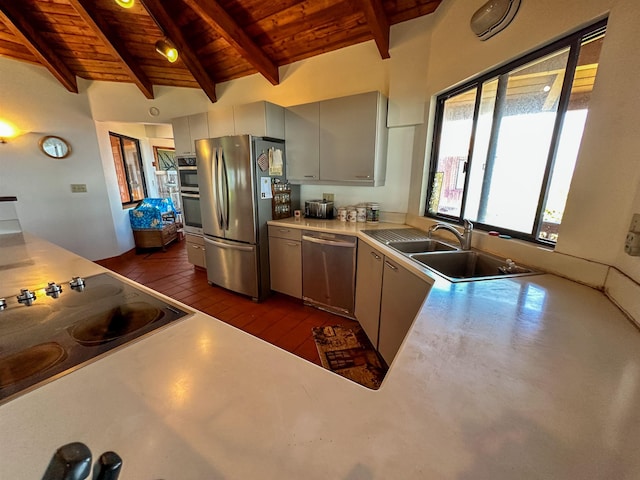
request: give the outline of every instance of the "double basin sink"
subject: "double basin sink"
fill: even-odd
[[[540,272],[531,269],[514,263],[510,260],[474,250],[462,250],[447,243],[432,239],[385,240],[371,231],[370,236],[380,240],[388,246],[439,275],[452,282],[485,280],[539,274]],[[396,230],[400,236],[400,230]]]

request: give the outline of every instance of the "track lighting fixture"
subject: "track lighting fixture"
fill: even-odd
[[[168,39],[164,38],[165,39],[158,40],[155,44],[156,51],[166,58],[169,62],[174,63],[178,58],[178,51],[174,45]]]
[[[132,8],[134,5],[135,0],[115,0],[115,3],[121,7],[124,8]]]

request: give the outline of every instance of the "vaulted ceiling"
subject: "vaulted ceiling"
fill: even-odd
[[[77,77],[91,80],[135,83],[147,98],[154,98],[153,85],[201,88],[212,101],[216,101],[215,84],[258,73],[276,86],[280,81],[277,67],[366,41],[375,40],[381,58],[389,58],[389,30],[391,25],[432,13],[443,0],[135,0],[132,8],[122,8],[113,0],[0,0],[0,56],[43,65],[69,91],[78,92]],[[170,63],[155,51],[155,42],[167,37],[177,48],[180,54],[178,61]]]

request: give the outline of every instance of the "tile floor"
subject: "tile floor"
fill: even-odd
[[[310,307],[303,305],[302,301],[283,294],[274,293],[262,303],[257,303],[246,297],[208,284],[205,270],[196,268],[187,261],[186,242],[182,240],[169,245],[164,253],[161,249],[151,249],[139,254],[132,250],[120,256],[98,261],[96,263],[238,328],[305,359],[319,365],[320,361],[311,332],[313,327],[331,325],[353,325],[357,322]]]

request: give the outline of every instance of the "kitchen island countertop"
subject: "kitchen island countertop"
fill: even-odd
[[[64,443],[85,442],[95,456],[112,449],[124,459],[121,480],[287,479],[291,478],[354,479],[635,479],[640,478],[640,457],[636,451],[640,436],[640,333],[602,293],[552,275],[452,284],[434,277],[431,291],[379,391],[371,391],[200,312],[170,325],[99,360],[0,406],[0,479],[40,479],[54,451]],[[0,295],[8,295],[24,285],[50,281],[52,273],[61,278],[99,273],[105,269],[27,234],[24,247],[30,260],[2,272]],[[394,252],[377,244],[388,255]]]

